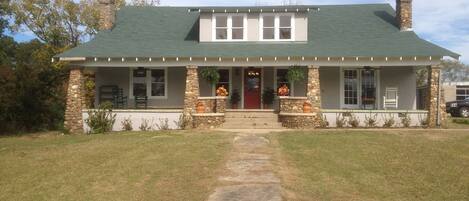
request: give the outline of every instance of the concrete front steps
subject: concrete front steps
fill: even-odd
[[[283,128],[281,124],[278,120],[278,114],[275,113],[274,110],[249,110],[246,109],[242,110],[226,110],[225,115],[225,121],[220,128],[225,129],[279,129]]]

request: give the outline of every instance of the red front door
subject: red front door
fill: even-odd
[[[259,68],[248,68],[244,70],[244,108],[247,109],[260,109],[261,103],[261,73],[261,69]]]

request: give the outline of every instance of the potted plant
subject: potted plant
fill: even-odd
[[[299,66],[291,66],[293,67],[289,67],[288,70],[286,77],[289,83],[293,84],[294,83],[298,81],[304,80],[305,78],[305,69]]]
[[[312,105],[307,101],[305,101],[303,105],[303,112],[306,113],[311,113],[312,109]]]
[[[264,90],[262,94],[262,101],[264,105],[264,109],[268,108],[273,104],[275,95],[275,91],[271,88],[268,88],[264,89]]]
[[[199,113],[204,113],[205,111],[205,105],[204,103],[200,101],[200,102],[197,103],[196,108],[196,112]]]
[[[277,94],[279,95],[277,96],[289,96],[290,91],[287,85],[285,84],[283,84],[278,90]]]
[[[206,67],[208,68],[203,68],[200,72],[201,77],[209,83],[212,87],[216,85],[219,81],[220,77],[220,75],[216,67]]]
[[[219,96],[228,96],[228,92],[224,86],[225,85],[222,85],[216,89],[216,95]]]
[[[232,108],[232,109],[236,109],[238,108],[238,104],[240,100],[240,96],[238,90],[236,89],[234,89],[231,95],[230,104],[231,102]]]

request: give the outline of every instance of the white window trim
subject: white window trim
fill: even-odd
[[[362,104],[361,95],[362,91],[361,82],[362,84],[361,71],[364,70],[363,67],[340,67],[340,74],[339,72],[340,80],[340,93],[339,91],[340,97],[340,108],[343,109],[359,109]],[[357,99],[357,104],[355,105],[345,104],[344,101],[344,70],[357,70],[358,72],[357,76],[358,82]],[[376,72],[375,76],[376,94],[376,100],[375,105],[376,109],[378,109],[382,108],[381,103],[381,98],[380,89],[381,87],[380,82],[381,84],[380,75],[380,69],[377,67],[372,67],[375,71]]]
[[[247,14],[239,13],[215,13],[217,14],[212,14],[212,41],[221,42],[232,42],[247,41]],[[242,16],[243,18],[243,39],[232,39],[232,17],[234,16]],[[216,17],[218,17],[219,16],[226,16],[227,18],[227,39],[217,39],[216,36]]]
[[[273,88],[275,92],[275,99],[278,99],[278,94],[277,94],[278,92],[276,87],[277,85],[277,70],[280,69],[287,69],[290,67],[275,67],[274,70],[274,77]],[[290,83],[290,96],[294,96],[294,89],[295,83]]]
[[[229,74],[229,80],[228,87],[229,85],[228,98],[230,98],[231,97],[232,89],[233,91],[232,86],[233,80],[232,80],[233,78],[232,67],[220,67],[216,69],[219,70],[228,70]],[[214,84],[212,87],[212,96],[216,96],[216,87]]]
[[[146,86],[146,94],[149,100],[150,99],[167,99],[168,97],[168,71],[167,67],[152,67],[150,68],[145,68],[146,70],[146,76],[145,80]],[[156,69],[160,69],[164,70],[165,80],[165,95],[163,96],[151,96],[151,83],[152,85],[151,78],[151,70],[155,70]],[[137,68],[130,68],[129,82],[129,99],[134,99],[133,90],[133,70],[139,69]]]
[[[259,40],[262,41],[295,41],[296,30],[295,27],[295,14],[293,13],[261,13],[259,19]],[[280,23],[279,16],[290,16],[291,18],[291,39],[280,39]],[[274,39],[264,39],[263,36],[263,27],[264,29],[263,23],[264,19],[263,21],[264,16],[273,16],[275,17],[274,24]]]

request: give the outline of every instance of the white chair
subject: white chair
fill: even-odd
[[[397,109],[398,107],[398,98],[399,100],[398,92],[398,88],[392,87],[386,87],[385,91],[385,95],[383,98],[383,109],[391,108],[393,109]]]

